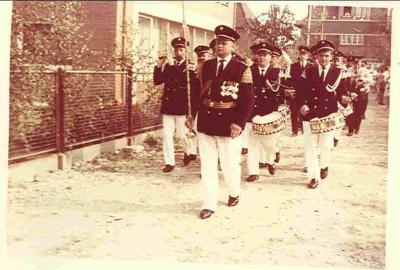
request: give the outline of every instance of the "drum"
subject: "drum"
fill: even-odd
[[[262,116],[256,115],[252,120],[252,126],[254,134],[261,135],[268,135],[276,133],[284,129],[285,127],[284,122],[284,118],[280,112],[273,112],[269,114],[264,116]]]
[[[278,112],[280,112],[284,118],[284,120],[286,120],[290,119],[290,109],[288,105],[286,104],[280,104],[278,108]]]
[[[343,115],[340,113],[333,113],[325,117],[319,118],[315,118],[310,120],[310,126],[312,135],[313,134],[318,134],[327,132],[332,131],[336,129],[340,129],[344,127],[345,123]]]
[[[343,107],[339,102],[338,104],[339,112],[345,117],[353,113],[353,111],[352,104],[348,104],[348,106],[347,107]]]

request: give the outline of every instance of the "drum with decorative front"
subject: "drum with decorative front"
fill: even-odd
[[[315,118],[310,120],[310,125],[312,135],[313,134],[318,134],[327,132],[343,128],[345,124],[344,118],[342,114],[340,113],[333,113],[325,117],[319,118]]]
[[[279,112],[273,112],[269,114],[264,116],[256,115],[252,120],[252,126],[254,134],[261,135],[268,135],[276,133],[281,131],[285,128],[284,119],[283,115]]]

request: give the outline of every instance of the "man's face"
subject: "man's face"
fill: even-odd
[[[309,56],[307,52],[301,52],[300,55],[300,60],[303,61],[307,60],[309,57]]]
[[[177,60],[181,60],[185,58],[186,54],[186,48],[182,47],[177,47],[173,49],[175,50],[174,51],[175,59]]]
[[[262,52],[258,52],[256,55],[257,62],[260,67],[264,67],[270,64],[271,60],[271,54],[264,51],[260,51]]]
[[[343,57],[336,57],[334,60],[335,65],[338,67],[340,67],[343,63]]]
[[[321,66],[327,66],[330,62],[332,59],[332,52],[330,51],[324,51],[326,50],[319,52],[317,56],[318,61]]]
[[[197,55],[197,59],[198,63],[204,62],[205,61],[209,59],[210,59],[210,54],[207,52],[202,52],[204,53],[200,53]]]
[[[276,55],[272,55],[271,58],[271,64],[273,65],[277,65],[278,60],[278,56]]]
[[[215,52],[217,56],[221,57],[225,57],[232,53],[234,49],[234,45],[235,43],[231,40],[222,38],[218,38],[216,41],[216,46],[215,48],[216,52]]]

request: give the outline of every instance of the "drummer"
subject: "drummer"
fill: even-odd
[[[319,185],[320,181],[328,176],[328,170],[330,159],[330,154],[333,147],[333,137],[336,130],[327,131],[317,134],[311,134],[310,120],[316,118],[333,117],[338,110],[337,101],[344,105],[348,104],[351,100],[347,92],[343,80],[341,80],[341,70],[330,63],[332,59],[335,47],[329,40],[321,40],[314,46],[317,57],[318,64],[306,70],[303,77],[303,83],[301,83],[296,96],[300,108],[300,112],[303,116],[305,157],[307,168],[307,173],[310,180],[308,187],[314,189]]]
[[[337,68],[341,69],[342,73],[341,77],[344,82],[345,87],[347,92],[349,89],[350,80],[349,79],[346,65],[344,63],[344,59],[345,55],[340,51],[336,50],[334,53],[334,63]],[[342,129],[337,129],[335,130],[334,141],[334,147],[336,147],[338,145],[340,136],[342,131]],[[337,105],[340,106],[340,104]]]
[[[253,47],[256,53],[257,64],[252,66],[251,69],[253,80],[253,85],[255,101],[254,107],[251,116],[248,120],[249,123],[256,116],[267,116],[274,112],[278,114],[278,101],[277,96],[280,91],[280,87],[279,68],[275,68],[271,66],[271,57],[272,53],[276,48],[275,46],[266,42],[262,42]],[[259,169],[260,153],[262,149],[266,152],[267,160],[266,160],[269,173],[274,176],[276,167],[274,163],[275,155],[275,145],[280,136],[279,132],[269,135],[257,135],[250,131],[249,140],[248,160],[247,161],[249,175],[245,181],[252,182],[259,179],[260,170]]]

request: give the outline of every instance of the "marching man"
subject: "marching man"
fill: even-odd
[[[251,121],[253,117],[269,115],[273,112],[278,112],[279,101],[278,97],[280,86],[280,79],[279,75],[280,69],[271,66],[271,56],[275,46],[272,45],[266,42],[261,42],[254,47],[257,59],[257,65],[252,66],[251,70],[253,79],[253,85],[255,101],[251,116],[250,116],[246,125],[250,129],[252,127]],[[245,181],[252,182],[258,179],[260,173],[259,164],[262,150],[264,151],[266,159],[265,162],[271,175],[275,175],[275,167],[274,160],[276,156],[276,145],[279,138],[279,132],[267,135],[261,135],[255,134],[251,131],[249,137],[249,146],[248,159],[247,159],[249,175]]]
[[[200,213],[200,219],[209,218],[217,208],[218,196],[218,159],[220,160],[223,176],[229,190],[228,206],[233,207],[239,203],[241,170],[240,168],[242,140],[241,133],[250,114],[254,101],[251,72],[245,64],[232,57],[236,41],[240,38],[239,34],[228,26],[220,25],[215,28],[216,41],[215,52],[217,57],[205,62],[202,69],[202,78],[203,86],[200,92],[200,104],[197,117],[197,124],[199,148],[201,163],[201,176],[204,187],[203,208]]]
[[[153,79],[156,86],[164,83],[164,89],[161,106],[161,111],[163,122],[163,153],[165,162],[164,173],[169,173],[175,168],[174,144],[173,139],[175,131],[178,137],[182,140],[184,151],[184,157],[183,162],[185,166],[192,160],[196,158],[195,152],[191,153],[191,147],[189,139],[186,135],[188,130],[185,125],[186,117],[188,113],[188,102],[186,73],[186,65],[185,60],[189,43],[183,37],[177,37],[172,40],[171,44],[174,49],[175,60],[173,64],[167,63],[167,57],[160,57],[155,68]],[[190,70],[191,93],[196,93],[196,79],[194,71]]]
[[[307,173],[310,180],[308,187],[314,189],[318,186],[321,180],[327,177],[331,151],[333,147],[333,138],[335,130],[325,132],[317,134],[311,134],[310,119],[326,117],[338,111],[337,101],[343,104],[348,104],[351,100],[347,93],[343,80],[341,80],[341,70],[331,64],[333,53],[335,46],[330,42],[326,40],[320,40],[314,48],[317,55],[318,64],[306,70],[304,74],[303,81],[300,85],[299,92],[296,96],[300,107],[300,112],[303,116],[305,157],[307,168]],[[319,153],[320,161],[318,158]]]

